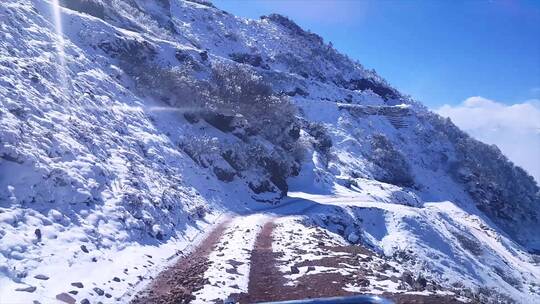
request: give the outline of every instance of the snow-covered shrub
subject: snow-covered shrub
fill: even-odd
[[[242,126],[247,135],[259,135],[273,143],[281,146],[294,142],[297,138],[291,130],[294,130],[296,124],[295,109],[286,96],[279,96],[273,92],[272,87],[265,83],[262,78],[246,66],[234,64],[230,65],[219,63],[215,63],[212,68],[210,79],[206,80],[197,78],[193,75],[198,68],[190,60],[185,64],[170,68],[149,63],[135,70],[131,67],[129,72],[134,78],[142,94],[151,94],[172,106],[182,108],[186,111],[197,113],[214,126],[225,132],[233,131],[236,127],[232,125],[233,121],[243,121]]]
[[[182,108],[186,111],[202,111],[207,107],[208,95],[207,83],[194,78],[191,66],[179,66],[171,68],[162,68],[156,65],[147,65],[144,69],[137,73],[136,80],[137,85],[140,91],[147,94],[149,92],[172,107]]]
[[[212,87],[210,94],[211,100],[208,107],[210,111],[219,113],[241,115],[247,120],[247,127],[250,134],[257,134],[262,136],[273,143],[278,143],[284,141],[284,137],[289,137],[285,131],[296,122],[295,112],[295,108],[285,96],[279,96],[274,93],[271,86],[264,82],[261,76],[257,75],[254,71],[245,66],[240,65],[214,64],[210,82]]]
[[[522,224],[526,222],[532,225],[537,225],[540,218],[538,211],[540,204],[540,190],[534,179],[522,169],[517,167],[504,156],[495,145],[487,145],[472,138],[464,132],[460,130],[448,119],[444,119],[434,114],[426,114],[425,118],[433,125],[434,130],[423,135],[433,141],[449,141],[453,146],[453,153],[447,152],[448,162],[447,169],[452,177],[459,183],[463,184],[466,190],[476,203],[477,207],[508,233],[516,237],[526,246],[529,236],[522,234],[523,227],[528,227]]]
[[[416,207],[421,207],[422,205],[422,200],[412,191],[403,190],[399,189],[401,190],[396,190],[392,191],[390,196],[389,197],[393,203]]]
[[[275,146],[271,148],[259,142],[254,142],[248,145],[245,151],[246,155],[246,162],[249,164],[256,164],[256,166],[263,169],[262,175],[267,178],[285,195],[289,187],[286,182],[286,178],[297,173],[299,169],[299,165],[291,152],[285,150],[279,146]]]
[[[258,108],[265,108],[271,106],[272,88],[263,82],[262,78],[247,68],[240,65],[233,65],[218,63],[212,67],[212,74],[211,79],[213,96],[216,100],[216,111],[223,109],[238,113],[243,112],[248,116],[255,113]]]
[[[299,166],[304,146],[298,142],[300,129],[295,110],[288,97],[275,94],[272,88],[253,70],[246,65],[214,63],[208,79],[195,77],[196,72],[191,63],[192,59],[181,56],[182,65],[171,68],[158,65],[150,62],[137,70],[130,71],[141,93],[145,95],[150,94],[172,106],[177,107],[188,113],[185,117],[193,123],[202,119],[219,130],[235,135],[243,141],[244,145],[235,145],[217,138],[197,137],[179,141],[179,147],[199,165],[211,169],[220,180],[229,181],[244,171],[257,171],[285,194],[287,190],[286,178],[291,175],[298,174]]]
[[[176,32],[173,24],[167,20],[170,15],[170,11],[171,5],[170,0],[146,1],[133,1],[111,0],[63,0],[66,2],[87,2],[100,3],[104,8],[104,20],[108,22],[114,21],[119,27],[135,31],[149,32],[158,37],[163,38],[169,37]]]
[[[310,78],[322,82],[328,82],[328,78],[326,74],[321,72],[319,67],[316,61],[311,60],[307,60],[303,57],[297,54],[286,52],[279,54],[275,56],[275,60],[288,66],[289,70],[293,73],[297,74],[305,78]],[[313,54],[309,54],[311,55],[316,56]]]
[[[478,288],[477,292],[474,296],[478,303],[516,303],[516,301],[511,298],[507,295],[499,291],[498,289],[481,286],[481,287]]]
[[[188,68],[195,72],[201,71],[202,68],[201,65],[190,53],[183,50],[176,50],[175,54],[175,58],[177,59],[180,64],[184,66],[183,69],[187,69]],[[199,53],[199,55],[200,59],[204,61],[203,58],[204,57],[203,53]]]
[[[284,64],[289,67],[289,70],[305,78],[309,78],[312,71],[305,61],[299,56],[295,54],[291,53],[280,53],[275,56],[275,60]]]
[[[324,124],[317,122],[306,122],[305,127],[306,132],[314,138],[312,143],[315,149],[321,152],[325,155],[327,155],[329,151],[332,146],[332,140]]]
[[[263,59],[260,54],[239,53],[233,53],[229,55],[229,57],[236,62],[246,64],[248,64],[255,67],[261,67],[265,69],[269,69],[268,65],[264,63]]]
[[[255,178],[251,180],[250,180],[248,184],[249,188],[256,194],[258,194],[266,192],[277,192],[277,190],[275,186],[267,179],[263,178]]]
[[[200,166],[211,169],[218,179],[228,182],[233,180],[235,176],[244,177],[249,178],[248,183],[249,187],[257,193],[268,191],[274,192],[279,190],[283,195],[287,193],[288,187],[286,181],[287,177],[297,174],[299,169],[299,165],[293,153],[289,152],[278,146],[271,146],[261,143],[260,140],[251,140],[243,144],[235,143],[233,144],[222,142],[217,138],[212,138],[205,136],[186,139],[182,139],[179,144],[179,148],[187,154]]]
[[[343,81],[342,86],[351,90],[359,90],[363,91],[368,89],[385,99],[392,99],[399,98],[399,93],[388,85],[382,82],[375,81],[369,78],[364,78],[362,79],[352,79],[348,81]]]
[[[522,287],[522,283],[520,279],[513,276],[511,272],[506,271],[499,267],[498,266],[494,266],[494,270],[496,274],[500,277],[507,283],[512,286],[516,287],[517,289],[521,289]]]
[[[322,45],[323,43],[323,38],[316,34],[304,30],[293,21],[290,19],[282,15],[273,13],[275,14],[265,15],[267,16],[261,16],[261,19],[271,21],[276,23],[288,29],[295,35],[303,36],[309,39],[315,43]]]
[[[149,62],[157,55],[157,51],[154,45],[147,41],[133,38],[120,38],[110,41],[103,41],[98,43],[97,47],[110,56],[118,60],[121,68],[129,75],[136,76],[143,73],[143,69],[149,67],[145,63]]]
[[[299,87],[295,87],[294,90],[288,91],[283,91],[282,94],[286,94],[287,96],[291,96],[291,97],[299,95],[300,96],[305,97],[309,96],[309,93],[304,90],[303,89]]]
[[[204,167],[209,167],[212,162],[211,158],[215,157],[215,155],[220,155],[222,150],[221,145],[218,138],[205,136],[196,137],[185,138],[181,138],[178,144],[179,148],[185,152],[194,162]]]
[[[368,157],[375,165],[382,169],[382,171],[376,172],[374,177],[378,180],[392,184],[409,187],[413,185],[414,181],[410,167],[403,155],[393,147],[392,143],[382,134],[374,134],[371,139],[371,146],[372,148],[371,153]]]
[[[471,253],[476,256],[479,256],[483,254],[483,251],[482,246],[479,242],[474,236],[470,235],[466,235],[462,233],[456,232],[455,231],[454,235],[462,247]]]
[[[105,10],[104,5],[100,1],[94,0],[61,0],[60,5],[67,8],[88,14],[101,19],[105,18]]]
[[[192,137],[188,139],[185,138],[181,139],[178,145],[180,149],[184,151],[195,163],[205,168],[211,168],[212,171],[217,178],[222,181],[228,182],[232,181],[237,174],[237,169],[231,165],[224,157],[222,157],[225,144],[221,143],[217,137],[200,136],[202,137]]]

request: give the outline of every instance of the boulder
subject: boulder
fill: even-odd
[[[406,271],[402,273],[401,280],[406,283],[410,286],[414,286],[413,285],[415,281],[413,275],[410,271]]]
[[[28,286],[26,287],[16,288],[15,290],[17,291],[28,292],[32,293],[33,292],[37,289],[35,286]]]
[[[76,299],[72,297],[72,296],[67,293],[61,293],[56,295],[56,299],[62,302],[70,304],[74,304],[76,303]]]
[[[93,292],[96,292],[99,296],[103,296],[105,292],[101,289],[97,287],[96,287],[92,289],[95,291]]]
[[[37,274],[39,275],[35,275],[34,278],[41,280],[48,280],[49,278],[48,276],[41,274]]]

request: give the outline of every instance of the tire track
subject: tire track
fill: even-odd
[[[256,239],[251,255],[248,288],[247,292],[234,295],[230,297],[240,303],[252,303],[272,301],[283,301],[324,297],[349,296],[370,293],[369,287],[364,291],[356,291],[346,288],[363,283],[369,283],[362,271],[373,271],[382,259],[366,248],[358,245],[349,245],[338,242],[321,228],[308,227],[298,223],[298,218],[280,217],[269,220],[262,228]],[[454,296],[432,294],[428,295],[385,292],[383,296],[393,299],[397,303],[445,303],[460,303]],[[375,262],[362,266],[358,260],[362,257]],[[288,253],[279,251],[285,246],[289,249]],[[316,250],[310,245],[306,247],[306,242],[315,245]],[[297,224],[293,225],[291,220],[297,220]]]
[[[252,252],[261,230],[266,223],[270,220],[269,216],[262,214],[254,214],[244,217],[237,217],[229,226],[224,233],[221,239],[209,257],[211,264],[204,274],[204,278],[208,280],[204,288],[195,293],[196,298],[193,302],[194,304],[221,303],[233,294],[248,292]]]
[[[191,252],[187,255],[181,258],[172,266],[160,273],[147,288],[133,298],[130,303],[135,304],[143,304],[150,303],[154,304],[181,303],[179,304],[188,303],[194,299],[193,293],[202,288],[207,283],[204,278],[204,274],[210,264],[208,257],[221,238],[225,230],[231,222],[230,217],[214,228],[202,242]]]
[[[286,282],[276,266],[276,258],[272,248],[272,234],[274,227],[274,221],[270,219],[262,228],[258,236],[251,254],[251,264],[249,276],[248,293],[234,295],[233,297],[241,303],[252,303],[277,299],[272,296],[278,293],[279,286]]]
[[[273,247],[274,239],[273,234],[276,227],[275,221],[270,221],[264,225],[257,239],[252,253],[251,260],[250,279],[248,293],[237,295],[236,299],[241,303],[251,303],[267,301],[278,301],[341,295],[349,295],[353,294],[342,289],[344,284],[327,284],[330,282],[344,281],[340,274],[324,274],[310,275],[309,279],[293,286],[286,285],[288,281],[278,267],[281,263],[279,260],[280,254],[273,251]]]

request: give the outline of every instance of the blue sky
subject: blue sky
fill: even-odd
[[[288,16],[304,28],[319,34],[327,41],[331,41],[337,49],[358,60],[368,68],[373,68],[399,90],[414,97],[432,108],[438,108],[444,104],[457,105],[472,96],[481,96],[507,104],[511,104],[540,98],[540,1],[414,1],[308,0],[213,0],[216,6],[239,16],[254,18],[274,12]]]

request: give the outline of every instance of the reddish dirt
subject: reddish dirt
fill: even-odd
[[[270,221],[263,226],[258,236],[251,254],[251,263],[248,287],[248,293],[230,295],[232,299],[236,299],[240,303],[254,303],[266,301],[279,301],[312,298],[355,295],[342,289],[347,283],[357,283],[365,278],[363,273],[365,269],[360,269],[355,275],[345,275],[329,272],[307,274],[299,278],[295,286],[285,286],[286,280],[277,267],[280,263],[278,253],[272,251],[274,223]],[[229,222],[228,220],[215,228],[201,244],[190,254],[182,258],[173,266],[161,273],[148,288],[132,300],[132,304],[145,304],[188,303],[195,298],[191,295],[208,283],[204,278],[204,273],[209,266],[208,256],[215,248]],[[349,253],[349,255],[330,255],[315,261],[306,261],[295,265],[296,267],[307,266],[320,266],[339,267],[342,262],[349,265],[360,266],[357,257],[360,253],[369,257],[376,254],[372,251],[359,245],[349,246],[325,246],[321,243],[321,247],[329,251]],[[383,296],[392,300],[397,304],[419,304],[438,303],[442,304],[461,303],[451,296],[402,294],[396,293],[384,293]],[[302,250],[296,250],[297,255],[303,254]]]
[[[341,284],[333,283],[343,281],[343,278],[338,274],[320,274],[308,275],[301,278],[296,286],[283,286],[287,282],[277,267],[278,263],[277,254],[272,251],[272,232],[274,228],[274,223],[270,222],[264,225],[258,237],[251,256],[250,280],[248,286],[248,294],[235,295],[235,298],[241,303],[253,303],[265,301],[276,301],[331,296],[350,295],[351,293],[344,291]]]
[[[355,293],[348,292],[342,289],[346,284],[359,279],[360,274],[356,277],[352,275],[343,275],[336,273],[327,273],[307,274],[299,279],[295,286],[284,286],[286,280],[278,269],[278,253],[272,252],[272,232],[274,228],[274,223],[270,222],[263,226],[253,249],[251,258],[250,279],[248,286],[248,294],[238,294],[231,297],[242,303],[253,303],[267,301],[278,301],[325,297],[354,295]],[[358,261],[354,258],[357,254],[374,255],[372,251],[360,246],[324,246],[325,249],[336,252],[343,252],[350,253],[350,256],[328,256],[316,261],[307,261],[296,265],[297,267],[304,266],[324,266],[337,267],[344,262],[350,265],[359,265]],[[423,295],[401,294],[387,293],[383,295],[399,304],[410,304],[439,303],[443,304],[460,303],[451,296]],[[303,254],[299,250],[298,254]]]
[[[235,297],[242,303],[251,303],[263,301],[274,300],[273,295],[278,294],[279,286],[286,282],[276,267],[275,254],[272,250],[272,232],[274,228],[274,223],[270,221],[263,226],[258,236],[251,255],[251,263],[248,287],[248,294],[242,294]]]
[[[195,298],[192,293],[202,288],[207,283],[204,277],[204,273],[208,268],[210,263],[208,257],[220,239],[230,220],[226,220],[220,224],[204,239],[200,245],[187,255],[179,259],[176,264],[165,270],[159,274],[148,288],[136,296],[131,302],[133,304],[145,304],[149,303],[156,304],[164,304],[175,303],[179,304],[188,303]]]

